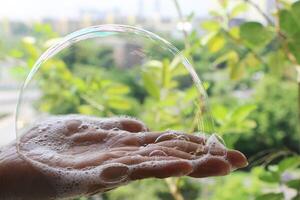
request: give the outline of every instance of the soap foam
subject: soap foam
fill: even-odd
[[[72,155],[65,154],[74,142],[68,138],[73,134],[91,129],[97,130],[107,125],[107,123],[99,122],[99,118],[87,117],[82,118],[82,117],[75,115],[64,117],[51,117],[42,122],[37,124],[20,140],[19,149],[22,157],[27,161],[36,169],[43,173],[51,185],[55,190],[55,198],[64,198],[77,196],[83,194],[90,194],[96,192],[106,191],[117,186],[127,183],[129,174],[131,170],[129,166],[125,173],[119,176],[114,174],[115,178],[112,180],[106,175],[108,171],[113,169],[127,166],[119,163],[115,163],[79,169],[74,168],[72,165],[66,166],[60,166],[62,159],[72,156]],[[112,122],[111,127],[118,126],[117,120]]]

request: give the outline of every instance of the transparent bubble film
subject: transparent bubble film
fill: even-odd
[[[87,185],[91,182],[95,184],[102,184],[94,175],[106,169],[93,169],[62,171],[56,167],[44,161],[54,159],[59,162],[60,157],[55,154],[59,152],[66,152],[70,145],[69,140],[56,133],[63,132],[67,128],[69,132],[104,129],[111,126],[104,118],[120,116],[133,120],[138,119],[144,122],[150,130],[160,131],[173,130],[179,130],[185,133],[214,133],[213,123],[209,110],[207,95],[201,81],[193,67],[181,51],[164,39],[153,33],[136,27],[121,25],[100,25],[79,30],[64,37],[47,49],[34,64],[21,89],[17,107],[15,123],[18,151],[23,157],[42,169],[46,170],[45,173],[52,173],[56,183],[60,185],[67,185],[71,188],[60,187],[60,192],[66,196],[76,188],[85,189],[78,186],[78,181]],[[219,148],[223,148],[223,143],[216,135],[207,141]],[[165,138],[174,137],[184,140],[188,139],[178,133],[173,134],[168,133],[156,139],[163,140]],[[97,122],[96,118],[92,117],[87,121],[79,115],[103,117],[104,122]],[[102,178],[106,185],[115,185],[115,181],[125,183],[120,180],[106,180],[106,176]],[[69,173],[69,179],[60,180],[61,173]],[[38,132],[34,139],[28,140],[31,132]],[[160,155],[165,152],[155,151],[150,154]],[[128,169],[120,163],[116,168]],[[118,128],[109,130],[113,135]],[[116,121],[114,127],[118,127],[120,123]],[[40,152],[34,151],[43,151],[43,157]],[[29,132],[28,136],[22,134]],[[76,114],[63,117],[68,114]],[[200,153],[204,150],[199,148]],[[60,182],[69,182],[64,184]],[[110,123],[114,123],[113,119]]]

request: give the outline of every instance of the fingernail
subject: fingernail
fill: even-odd
[[[234,170],[240,168],[246,167],[248,164],[247,157],[246,159],[245,155],[240,152],[236,150],[229,150],[227,153],[226,158],[230,163],[232,166],[232,170]]]

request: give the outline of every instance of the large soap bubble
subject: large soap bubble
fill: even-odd
[[[195,70],[183,53],[167,41],[154,33],[136,27],[121,25],[101,25],[82,29],[68,35],[60,40],[43,53],[33,66],[22,87],[19,98],[16,115],[16,131],[18,152],[23,154],[19,147],[21,135],[34,123],[47,116],[59,114],[84,114],[108,117],[119,115],[127,115],[141,119],[152,129],[183,129],[187,132],[213,132],[213,122],[209,114],[206,92]],[[37,99],[26,98],[32,94],[33,89],[38,92]],[[28,106],[34,107],[33,113],[28,111]],[[114,74],[106,72],[110,70],[115,70]]]

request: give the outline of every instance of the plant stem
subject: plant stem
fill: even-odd
[[[179,190],[179,189],[176,183],[178,178],[169,178],[165,179],[165,180],[172,195],[174,199],[175,200],[184,200],[184,198]]]
[[[177,177],[175,182],[174,180],[175,178],[169,178],[165,179],[165,181],[167,184],[170,192],[174,199],[175,200],[184,200],[183,196],[180,191],[178,185],[175,183],[178,182],[179,178],[178,179]],[[183,16],[178,0],[173,0],[173,2],[175,6],[179,19],[180,22],[183,22],[184,20]],[[185,45],[185,49],[191,48],[188,42],[188,32],[187,34],[186,30],[182,29],[182,30],[184,37]],[[193,63],[193,60],[190,61]]]
[[[256,9],[265,19],[268,24],[273,25],[274,25],[274,23],[272,19],[260,8],[257,4],[250,0],[244,0],[245,3],[247,3]]]
[[[275,0],[276,7],[277,11],[275,17],[276,15],[276,20],[275,29],[279,39],[280,39],[284,50],[286,55],[288,59],[295,67],[297,75],[298,96],[298,122],[299,120],[298,127],[295,128],[297,128],[300,130],[300,92],[300,66],[295,57],[290,51],[288,47],[287,37],[281,32],[281,28],[280,26],[278,13],[280,9],[279,3],[278,0]]]
[[[252,49],[248,47],[245,46],[242,41],[238,38],[233,37],[227,30],[223,29],[224,34],[235,43],[238,45],[242,45],[246,51],[247,51],[253,54],[254,57],[262,64],[267,68],[269,68],[268,64],[264,61],[260,55]]]
[[[296,68],[297,72],[297,77],[298,91],[298,128],[300,131],[300,124],[299,126],[300,120],[300,67],[299,64]]]
[[[178,0],[173,0],[178,16],[180,22],[184,22],[184,19],[181,8],[179,4]],[[182,32],[184,36],[185,43],[185,47],[186,49],[190,47],[190,45],[188,41],[187,42],[188,37],[188,33],[183,27]]]

